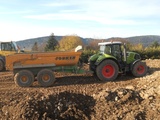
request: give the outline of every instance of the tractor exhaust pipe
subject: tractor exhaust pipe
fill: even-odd
[[[124,43],[124,52],[123,50],[124,54],[123,52],[124,56],[124,61],[126,64],[127,58],[127,57],[126,53],[127,55],[126,50],[126,43]]]

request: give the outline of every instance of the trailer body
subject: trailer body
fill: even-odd
[[[81,52],[49,52],[45,53],[41,52],[43,53],[22,53],[10,55],[6,56],[6,69],[9,70],[14,70],[19,69],[39,67],[43,67],[48,66],[48,67],[63,66],[72,66],[77,64],[79,60],[79,58],[81,54]]]
[[[54,73],[52,72],[56,71],[61,72],[59,71],[65,72],[69,72],[80,73],[84,71],[78,66],[80,56],[82,52],[77,50],[74,51],[58,52],[42,52],[22,53],[18,53],[6,56],[6,70],[13,71],[14,75],[14,80],[16,84],[22,87],[26,87],[31,86],[33,82],[34,82],[36,78],[37,80],[41,86],[47,87],[53,85],[53,84],[55,81]],[[80,49],[82,48],[78,46]]]

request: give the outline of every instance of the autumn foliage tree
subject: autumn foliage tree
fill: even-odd
[[[83,45],[83,43],[80,37],[79,37],[75,35],[68,35],[70,36],[65,36],[60,40],[59,45],[59,50],[63,51],[70,50],[78,46],[79,45]]]
[[[57,48],[58,44],[58,42],[55,38],[54,34],[52,33],[49,38],[45,47],[45,51],[53,51]]]

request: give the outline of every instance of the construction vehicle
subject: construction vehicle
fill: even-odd
[[[11,41],[12,42],[0,42],[0,72],[4,70],[5,68],[5,56],[10,55],[8,54],[13,54],[18,52],[18,49],[16,43]]]
[[[23,53],[19,53],[11,55],[6,56],[6,69],[9,70],[13,71],[14,75],[14,80],[17,85],[22,87],[26,87],[31,86],[34,81],[37,80],[40,85],[46,87],[51,86],[53,85],[55,81],[55,77],[53,72],[57,71],[58,72],[63,72],[82,73],[86,73],[86,70],[83,70],[83,68],[81,62],[79,62],[80,54],[81,56],[82,51],[78,51],[82,48],[82,46],[78,46],[75,50],[76,51],[56,52],[49,52]],[[141,61],[140,55],[136,53],[132,52],[126,52],[126,45],[120,42],[105,42],[103,43],[99,43],[100,48],[100,52],[91,56],[89,60],[90,70],[97,75],[100,80],[105,81],[115,80],[119,73],[123,73],[124,74],[127,72],[132,72],[134,76],[140,77],[145,75],[147,71],[147,67],[145,63]]]
[[[130,72],[131,73],[135,76],[137,77],[141,77],[145,75],[146,75],[148,67],[147,67],[145,62],[142,62],[141,58],[139,54],[134,52],[127,52],[126,50],[126,46],[124,43],[120,42],[104,42],[102,43],[98,43],[98,44],[100,47],[100,52],[90,57],[89,61],[90,65],[90,70],[94,71],[94,74],[96,74],[100,80],[104,81],[108,81],[115,80],[119,74],[120,73],[125,75],[125,74]]]

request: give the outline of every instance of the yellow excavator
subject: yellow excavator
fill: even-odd
[[[5,65],[6,61],[5,60],[5,56],[16,53],[18,52],[18,48],[16,44],[16,42],[11,41],[9,42],[0,42],[0,72],[4,70],[5,70]]]

